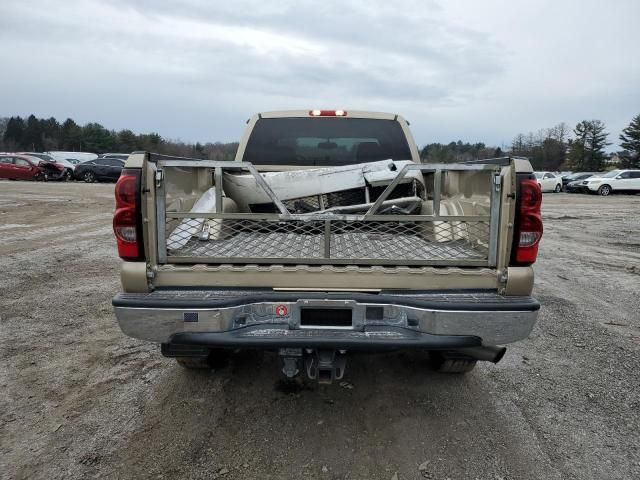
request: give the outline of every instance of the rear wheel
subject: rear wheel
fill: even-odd
[[[464,374],[473,370],[476,366],[477,360],[471,358],[438,352],[430,352],[430,358],[432,367],[439,373],[454,374]]]
[[[557,184],[554,191],[556,192],[554,193],[560,193],[562,189],[562,188],[561,184]]]
[[[603,185],[599,187],[597,193],[602,196],[606,196],[610,195],[611,191],[611,187],[608,185]]]
[[[224,349],[214,349],[216,348],[210,350],[207,356],[190,357],[188,356],[175,358],[178,364],[184,368],[189,369],[218,369],[223,368],[228,364],[231,351]]]
[[[179,365],[184,368],[189,369],[207,369],[211,368],[208,361],[208,357],[177,357],[176,360]]]
[[[84,173],[82,177],[85,182],[87,183],[91,183],[95,182],[96,178],[94,173],[89,171],[88,171]]]
[[[67,181],[72,181],[73,179],[73,173],[70,169],[66,169],[64,175],[64,180]]]

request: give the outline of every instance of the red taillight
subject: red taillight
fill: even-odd
[[[124,169],[116,184],[115,188],[116,210],[113,219],[113,227],[118,249],[119,256],[124,260],[139,260],[144,258],[143,251],[141,231],[140,190],[140,170],[134,169]]]
[[[347,116],[347,112],[343,110],[310,110],[309,113],[310,116]]]
[[[125,175],[124,171],[119,178],[115,188],[116,208],[129,207],[135,207],[137,201],[139,174],[137,169],[134,174],[129,173],[129,169]]]
[[[542,195],[540,187],[535,179],[524,179],[520,181],[520,188],[518,204],[519,214],[516,223],[516,230],[514,234],[515,262],[520,265],[530,265],[536,261],[539,245],[543,232],[543,225],[541,217],[541,209]]]
[[[540,213],[542,198],[542,193],[539,185],[537,181],[533,179],[522,179],[520,185],[521,188],[520,193],[520,206],[521,210],[536,211]]]

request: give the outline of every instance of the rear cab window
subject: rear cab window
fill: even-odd
[[[262,118],[257,121],[249,137],[242,161],[260,165],[337,166],[391,159],[396,160],[411,160],[411,152],[407,139],[399,122],[395,120],[360,118],[337,118],[333,117],[315,118]]]

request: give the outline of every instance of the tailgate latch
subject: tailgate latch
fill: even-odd
[[[161,184],[164,176],[163,174],[163,170],[157,170],[155,173],[155,183],[156,187],[160,187]]]
[[[493,181],[496,193],[497,192],[499,192],[501,188],[502,182],[502,178],[499,173],[494,176],[494,181]]]

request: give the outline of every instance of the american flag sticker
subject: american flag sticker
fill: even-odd
[[[198,313],[196,312],[186,312],[184,313],[183,314],[183,321],[186,322],[198,322]]]

